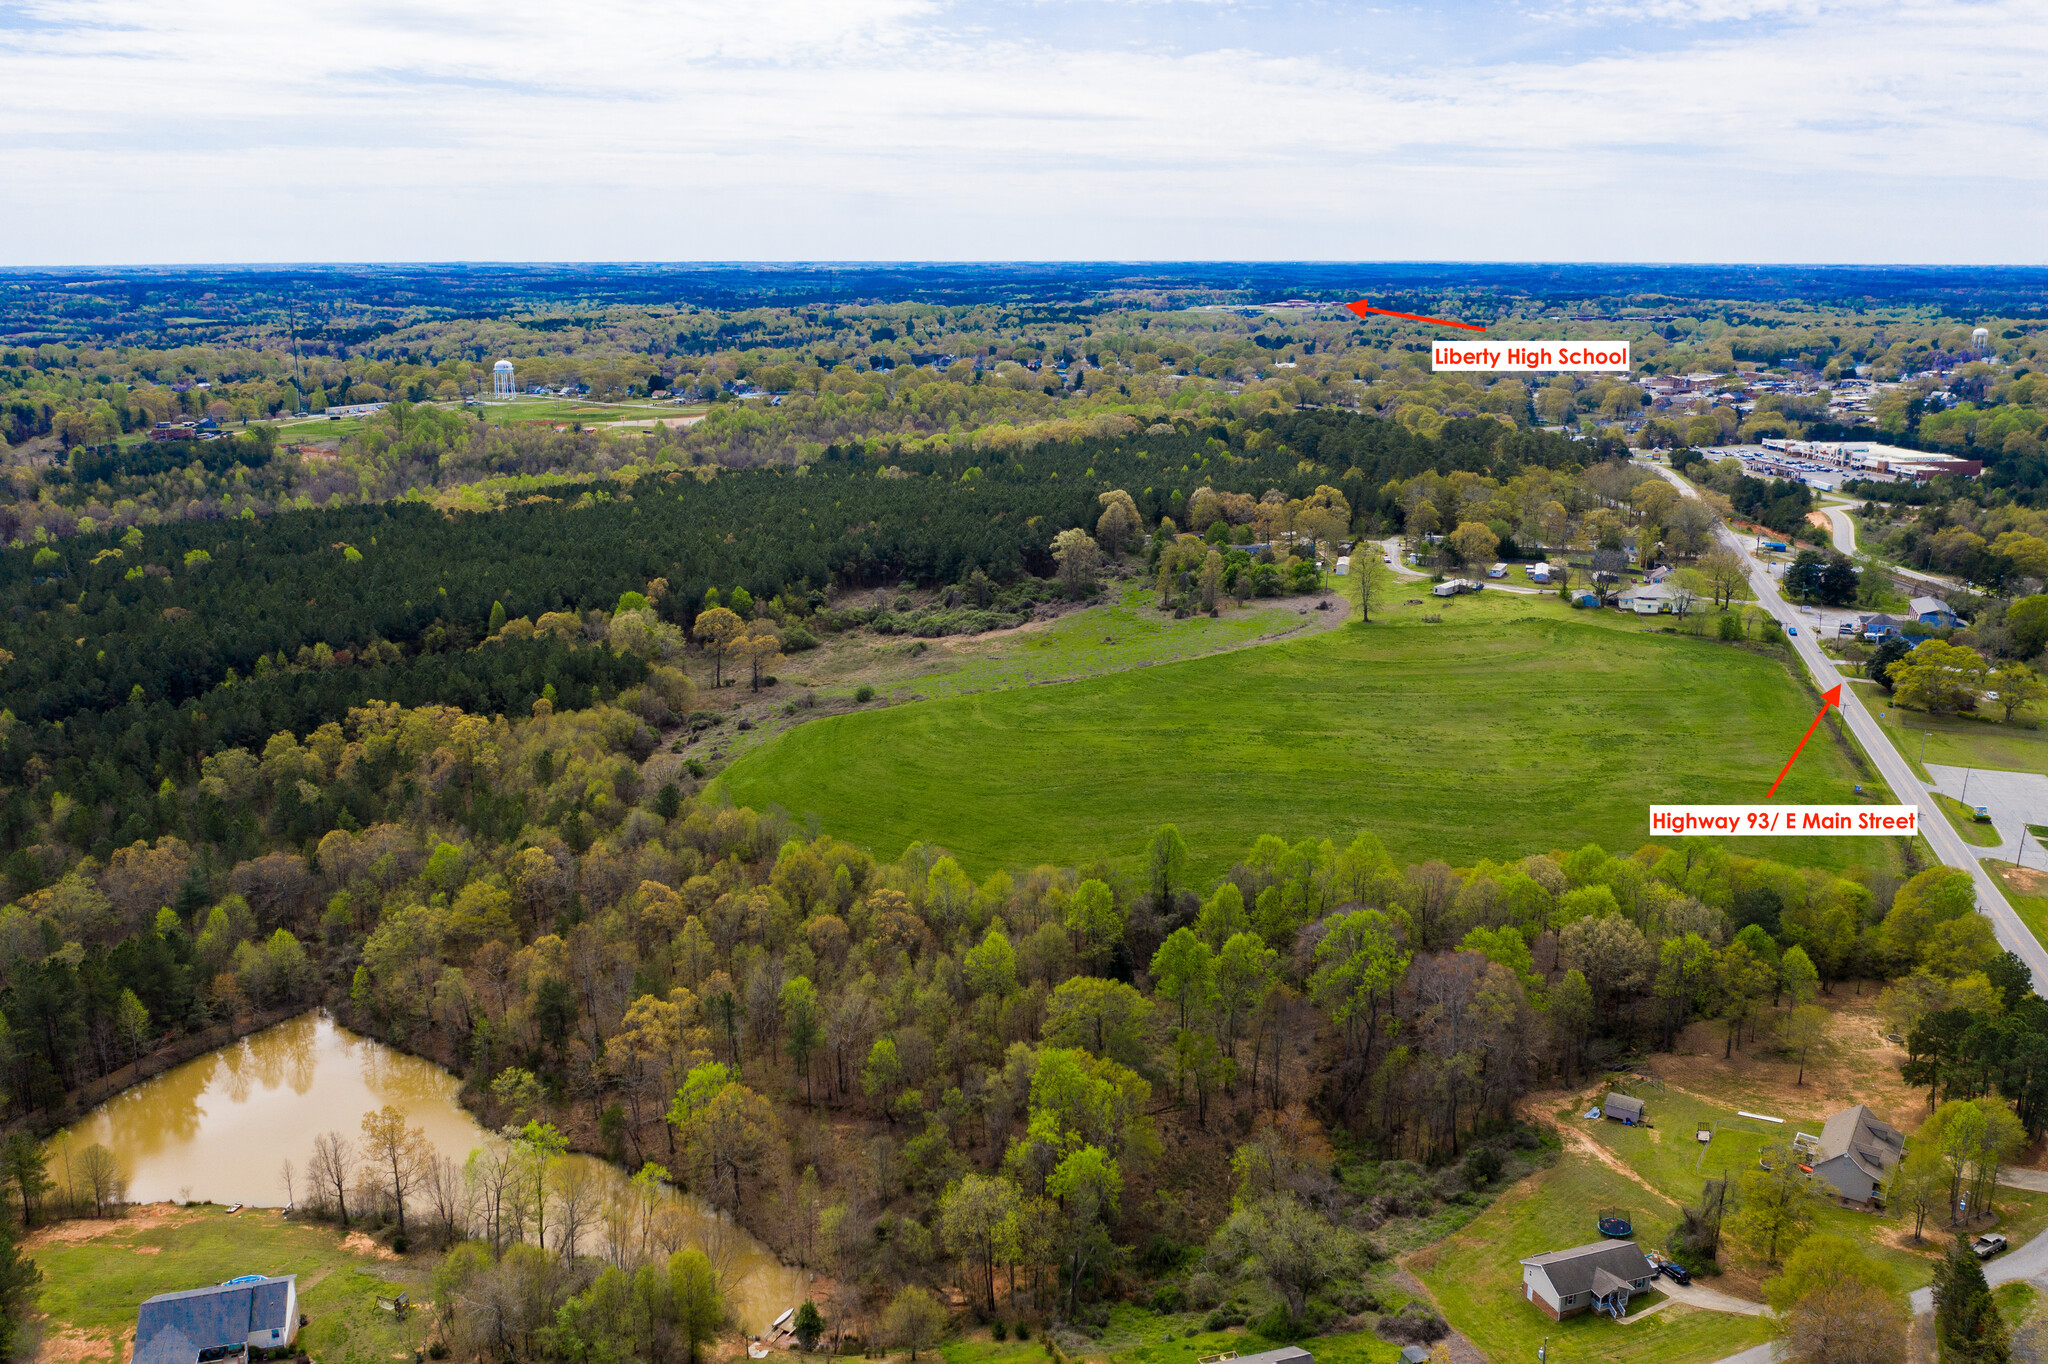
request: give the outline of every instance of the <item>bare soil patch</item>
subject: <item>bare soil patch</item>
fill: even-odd
[[[53,1223],[31,1233],[23,1242],[31,1250],[40,1245],[86,1243],[116,1234],[132,1234],[193,1220],[201,1215],[197,1210],[179,1208],[168,1202],[137,1207],[127,1217],[111,1219],[76,1219]]]
[[[132,1342],[125,1339],[117,1340],[109,1334],[69,1328],[45,1334],[39,1343],[35,1358],[36,1364],[86,1364],[90,1361],[122,1361],[128,1357]]]
[[[1901,1130],[1910,1130],[1926,1116],[1925,1092],[1905,1085],[1898,1072],[1906,1051],[1885,1039],[1886,1026],[1876,1010],[1877,989],[1866,982],[1860,996],[1849,983],[1837,983],[1834,993],[1815,1000],[1831,1014],[1828,1039],[1808,1055],[1802,1085],[1796,1058],[1778,1052],[1767,1033],[1773,1018],[1731,1056],[1724,1057],[1725,1026],[1715,1022],[1696,1022],[1681,1034],[1674,1052],[1649,1055],[1643,1068],[1670,1088],[1707,1103],[1767,1113],[1790,1120],[1815,1121],[1858,1102]]]
[[[395,1261],[402,1258],[387,1247],[379,1244],[365,1233],[358,1231],[351,1233],[341,1241],[341,1248],[359,1254],[367,1255],[377,1259]]]

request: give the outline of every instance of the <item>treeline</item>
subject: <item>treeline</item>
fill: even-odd
[[[1584,448],[1557,437],[1514,433],[1487,420],[1455,423],[1435,442],[1394,423],[1316,413],[1029,449],[901,454],[832,449],[804,471],[763,470],[568,487],[487,513],[448,514],[411,502],[131,529],[116,541],[84,535],[0,553],[0,645],[10,656],[0,674],[0,705],[12,718],[0,739],[0,779],[19,796],[53,781],[103,822],[99,852],[166,831],[144,799],[163,783],[190,784],[200,755],[335,721],[366,700],[452,704],[471,711],[525,713],[540,696],[577,708],[638,680],[637,663],[547,640],[504,640],[482,649],[495,610],[520,618],[610,612],[623,595],[658,580],[666,589],[652,609],[687,632],[710,590],[738,585],[782,614],[812,615],[831,590],[899,583],[963,585],[980,602],[997,586],[1055,572],[1051,544],[1061,530],[1098,525],[1103,488],[1129,488],[1142,521],[1187,516],[1200,488],[1300,499],[1331,479],[1356,492],[1345,506],[1362,525],[1389,511],[1378,488],[1439,461],[1509,476],[1538,462],[1567,466]],[[1,853],[23,846],[19,801],[0,817]]]
[[[1527,1165],[1513,1103],[1710,1020],[1727,1048],[1767,1045],[1794,1062],[1825,1024],[1815,997],[1852,978],[1892,977],[1884,1008],[1923,1055],[1962,1009],[1994,1039],[1941,1062],[1943,1092],[2006,1105],[2033,1132],[2043,1124],[2048,1038],[2023,965],[1999,950],[1961,872],[1937,867],[1907,879],[1782,866],[1694,839],[1617,856],[1595,846],[1497,864],[1397,863],[1376,840],[1258,839],[1220,879],[1196,880],[1181,835],[1164,827],[1127,862],[969,873],[941,849],[917,845],[890,861],[789,822],[645,782],[634,753],[668,669],[606,705],[519,720],[373,703],[311,732],[208,755],[199,781],[156,798],[257,838],[262,854],[165,837],[79,861],[62,792],[30,805],[35,850],[62,874],[0,911],[0,1086],[17,1116],[54,1117],[68,1091],[177,1033],[257,1008],[326,1000],[356,1026],[451,1065],[490,1124],[549,1124],[570,1144],[664,1172],[842,1286],[837,1314],[868,1319],[905,1287],[965,1276],[985,1314],[1084,1320],[1135,1271],[1220,1319],[1297,1333],[1376,1311],[1351,1290],[1387,1219],[1422,1215]],[[1300,1273],[1270,1271],[1284,1245],[1308,1246]],[[498,1227],[502,1266],[525,1235]],[[295,831],[334,820],[310,847]]]

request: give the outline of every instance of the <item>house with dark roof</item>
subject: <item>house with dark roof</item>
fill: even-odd
[[[1903,1135],[1875,1116],[1865,1107],[1858,1105],[1829,1116],[1813,1149],[1812,1175],[1826,1181],[1840,1197],[1851,1202],[1869,1204],[1882,1202],[1883,1188],[1903,1155]]]
[[[1629,1125],[1642,1125],[1645,1121],[1646,1111],[1644,1102],[1638,1098],[1611,1091],[1601,1105],[1601,1113],[1605,1118]]]
[[[1546,1253],[1521,1260],[1525,1297],[1556,1320],[1595,1309],[1612,1316],[1625,1315],[1630,1294],[1647,1289],[1657,1272],[1634,1241],[1605,1240],[1570,1249]]]
[[[295,1275],[277,1276],[248,1275],[206,1288],[155,1295],[141,1305],[131,1364],[207,1364],[237,1356],[245,1357],[251,1349],[283,1349],[295,1340],[299,1324]]]

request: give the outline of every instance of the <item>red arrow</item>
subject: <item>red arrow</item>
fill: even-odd
[[[1767,793],[1766,800],[1773,796],[1827,711],[1829,707],[1839,707],[1842,686],[1838,684],[1823,695],[1823,708],[1813,721]]]
[[[1397,318],[1482,332],[1487,330],[1482,326],[1444,319],[1398,312],[1369,306],[1369,300],[1361,299],[1344,305],[1362,319],[1371,314],[1383,315]]]

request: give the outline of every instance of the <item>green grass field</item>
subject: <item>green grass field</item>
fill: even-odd
[[[1662,1246],[1676,1211],[1602,1164],[1582,1156],[1568,1157],[1510,1191],[1458,1235],[1407,1260],[1453,1324],[1493,1361],[1533,1360],[1547,1335],[1550,1364],[1611,1361],[1615,1364],[1698,1364],[1736,1353],[1769,1339],[1769,1326],[1759,1318],[1670,1305],[1636,1321],[1617,1323],[1590,1313],[1555,1323],[1522,1296],[1520,1258],[1581,1245],[1600,1239],[1592,1220],[1599,1208],[1618,1207],[1630,1210],[1639,1245]]]
[[[1906,758],[1924,778],[1922,736],[1924,732],[1924,761],[1941,765],[2048,773],[2048,727],[2032,726],[2032,722],[2007,723],[1988,712],[1980,716],[1936,716],[1899,709],[1875,683],[1857,682],[1851,684]]]
[[[1576,612],[1554,598],[1491,594],[1376,611],[1373,623],[1208,658],[1124,671],[1066,685],[1017,687],[813,721],[738,759],[720,779],[735,801],[819,815],[833,833],[893,858],[914,839],[942,845],[978,874],[1006,866],[1137,858],[1159,824],[1178,824],[1204,873],[1221,872],[1261,833],[1346,840],[1358,829],[1374,830],[1397,855],[1464,862],[1600,843],[1624,851],[1649,841],[1648,804],[1758,801],[1813,715],[1814,704],[1775,656],[1698,639],[1647,632],[1614,613]],[[1852,801],[1851,783],[1862,780],[1837,740],[1810,743],[1777,797],[1789,804]],[[1842,866],[1892,856],[1884,843],[1821,839],[1739,840],[1745,851]]]
[[[1112,1307],[1110,1326],[1097,1338],[1100,1348],[1087,1351],[1084,1358],[1109,1364],[1196,1364],[1200,1359],[1232,1351],[1245,1355],[1268,1349],[1280,1344],[1241,1329],[1210,1331],[1199,1329],[1206,1312],[1162,1313],[1120,1302]],[[1042,1340],[994,1342],[986,1329],[978,1329],[943,1343],[937,1353],[949,1364],[1042,1364],[1047,1357]],[[1306,1343],[1319,1364],[1396,1364],[1401,1348],[1362,1331],[1314,1337]]]
[[[342,1249],[338,1230],[322,1224],[283,1221],[274,1210],[251,1210],[229,1218],[218,1206],[168,1211],[155,1206],[87,1241],[68,1237],[88,1224],[65,1224],[30,1249],[43,1274],[39,1306],[47,1340],[62,1336],[70,1346],[60,1356],[70,1361],[120,1360],[122,1340],[133,1330],[139,1305],[154,1294],[203,1286],[247,1273],[298,1274],[301,1309],[311,1320],[298,1339],[301,1347],[326,1364],[406,1358],[426,1343],[427,1313],[412,1312],[402,1324],[376,1307],[375,1300],[407,1289],[416,1301],[427,1297],[419,1269]]]
[[[2048,877],[2039,869],[2029,867],[2023,868],[2013,863],[1994,859],[1984,859],[1983,864],[1999,885],[2008,902],[2037,940],[2048,946]]]

